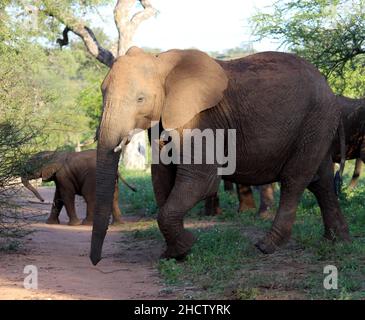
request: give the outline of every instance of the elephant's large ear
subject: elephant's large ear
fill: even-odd
[[[196,50],[172,50],[161,54],[156,58],[161,62],[162,72],[166,74],[165,87],[165,92],[166,96],[162,112],[162,121],[164,129],[174,129],[182,126],[192,119],[195,115],[218,104],[222,99],[224,90],[228,87],[228,79],[222,67],[213,59],[203,52]]]

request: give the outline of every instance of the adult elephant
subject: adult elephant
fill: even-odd
[[[341,108],[341,118],[344,126],[345,144],[345,160],[351,160],[356,159],[354,170],[349,186],[350,190],[356,186],[360,175],[363,162],[365,162],[365,99],[354,99],[342,96],[337,96],[336,98]],[[264,218],[269,216],[274,203],[274,192],[272,184],[268,184],[259,187],[260,193],[260,205],[257,216]],[[254,202],[251,187],[237,184],[239,207],[239,212],[256,207],[248,205]],[[216,194],[206,199],[206,215],[213,215],[220,212],[218,195]],[[341,163],[341,145],[337,135],[336,136],[331,150],[333,162],[337,163]],[[244,192],[239,192],[239,190],[244,190]]]
[[[339,206],[333,187],[330,145],[339,126],[340,110],[335,97],[324,78],[314,66],[292,54],[269,52],[256,54],[240,59],[228,61],[219,61],[198,50],[172,50],[156,55],[147,53],[133,46],[127,53],[116,60],[103,83],[103,111],[97,148],[96,201],[90,256],[93,264],[97,264],[101,257],[102,246],[108,226],[109,217],[112,210],[112,189],[116,176],[121,147],[128,143],[130,132],[137,128],[144,129],[151,127],[151,121],[161,121],[163,128],[176,129],[181,138],[178,147],[187,142],[184,129],[214,130],[223,129],[233,129],[236,133],[236,171],[225,180],[248,185],[260,185],[279,181],[281,185],[281,195],[279,208],[271,229],[256,245],[263,253],[272,253],[279,246],[288,241],[295,218],[296,209],[301,196],[307,185],[320,202],[327,238],[349,239],[348,228]],[[183,227],[184,214],[199,201],[216,192],[221,178],[217,172],[219,165],[217,160],[212,164],[194,164],[194,153],[190,159],[192,164],[188,164],[182,151],[179,159],[181,164],[166,165],[162,162],[152,165],[152,180],[158,208],[158,224],[168,246],[162,257],[171,258],[182,258],[189,252],[195,240],[194,235]],[[194,147],[194,140],[190,140],[191,147]]]
[[[96,160],[96,150],[89,150],[78,152],[58,152],[48,151],[40,152],[32,156],[27,162],[21,175],[21,180],[24,186],[30,190],[42,203],[44,200],[37,190],[30,184],[29,180],[38,179],[42,178],[43,181],[54,181],[56,186],[51,212],[47,222],[49,224],[59,224],[59,215],[64,205],[65,206],[69,220],[68,224],[73,226],[82,224],[76,214],[75,207],[75,195],[80,195],[85,199],[87,206],[86,218],[81,222],[84,224],[92,224],[94,208],[95,208],[95,182]],[[113,224],[121,223],[121,214],[118,201],[119,190],[118,185],[118,179],[111,190],[113,194]],[[121,180],[129,187],[135,191],[135,189],[127,184],[123,178]]]

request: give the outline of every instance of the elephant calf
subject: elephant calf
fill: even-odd
[[[75,195],[80,195],[85,199],[87,206],[86,218],[81,223],[85,225],[91,225],[93,221],[93,214],[95,205],[96,173],[96,150],[89,150],[80,152],[54,152],[48,151],[40,152],[34,155],[27,161],[24,172],[21,176],[22,183],[27,188],[43,203],[44,200],[35,188],[30,184],[29,180],[42,178],[43,181],[55,181],[56,187],[51,212],[47,222],[49,224],[59,224],[59,215],[64,205],[69,219],[69,225],[79,225],[81,222],[76,215],[75,206]],[[121,223],[121,213],[118,203],[118,195],[119,191],[118,184],[118,179],[116,179],[113,200],[113,224]],[[126,183],[122,177],[120,177],[123,182],[134,191],[134,189]]]

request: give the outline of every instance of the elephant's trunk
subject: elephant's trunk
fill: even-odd
[[[96,180],[96,203],[94,215],[92,236],[90,258],[93,264],[96,265],[101,259],[102,248],[107,229],[108,229],[109,221],[112,209],[113,196],[117,175],[120,152],[114,152],[115,147],[119,144],[123,135],[123,130],[119,129],[121,125],[117,116],[111,113],[112,109],[110,105],[105,105],[100,127],[98,140],[97,153]]]
[[[45,201],[43,197],[41,196],[37,190],[37,189],[32,186],[27,178],[23,177],[21,179],[22,184],[29,190],[42,202],[44,202]]]

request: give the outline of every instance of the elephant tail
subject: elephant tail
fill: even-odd
[[[121,175],[118,170],[118,176],[121,181],[129,188],[134,192],[137,192],[137,189],[129,184]]]
[[[343,122],[341,119],[337,132],[338,136],[339,134],[340,150],[340,167],[338,171],[336,172],[334,182],[336,195],[338,196],[340,195],[343,181],[343,173],[345,165],[346,155],[345,132]]]

